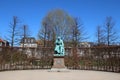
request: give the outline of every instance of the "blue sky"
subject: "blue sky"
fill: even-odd
[[[11,21],[13,16],[17,16],[20,20],[21,24],[26,24],[28,25],[33,37],[36,37],[37,39],[37,34],[40,28],[42,19],[45,17],[48,12],[54,9],[58,9],[57,8],[65,10],[68,14],[74,17],[80,17],[83,23],[85,28],[84,28],[89,35],[89,41],[93,41],[95,40],[95,36],[96,26],[100,24],[100,25],[104,23],[106,16],[112,16],[114,21],[116,22],[116,28],[120,33],[119,27],[120,29],[120,0],[0,0],[0,36],[3,38],[8,35],[9,24]]]

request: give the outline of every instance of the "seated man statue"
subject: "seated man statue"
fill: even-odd
[[[55,45],[56,43],[55,48],[55,49],[54,52],[55,50],[54,56],[64,56],[64,45],[63,41],[59,36],[56,40]]]

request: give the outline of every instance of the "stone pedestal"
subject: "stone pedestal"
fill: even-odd
[[[59,69],[63,68],[67,68],[65,66],[64,60],[64,56],[55,56],[54,59],[52,68],[61,68]]]
[[[53,65],[51,70],[54,71],[60,72],[61,71],[67,71],[67,67],[66,69],[64,61],[64,56],[54,56]]]

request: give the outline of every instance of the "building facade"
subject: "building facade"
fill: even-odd
[[[87,47],[93,47],[95,44],[92,42],[80,42],[78,45],[78,47],[84,47],[82,48]]]
[[[22,38],[20,43],[20,47],[26,47],[37,48],[37,44],[35,38],[33,37],[25,37],[27,38]]]
[[[9,42],[5,40],[0,39],[0,45],[1,47],[5,47],[9,46]]]

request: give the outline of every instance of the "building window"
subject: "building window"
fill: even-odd
[[[30,43],[30,39],[28,39],[28,43]]]
[[[31,43],[33,43],[33,39],[31,39]]]
[[[26,39],[24,39],[25,44],[26,43]]]

